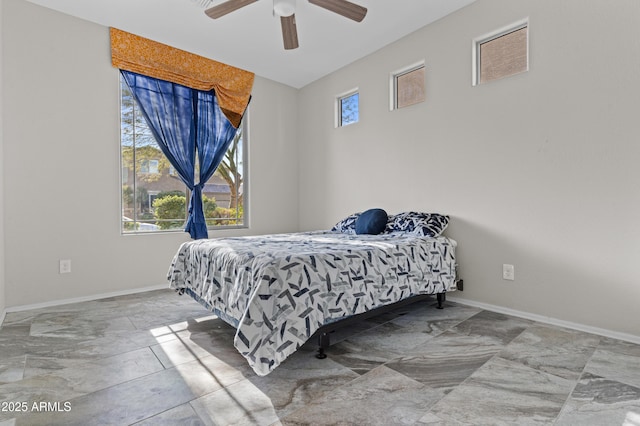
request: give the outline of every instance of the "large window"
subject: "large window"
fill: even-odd
[[[133,233],[167,231],[183,231],[186,221],[190,193],[160,149],[145,121],[126,83],[121,77],[121,179],[122,186],[121,197],[122,212],[121,229],[123,233]],[[246,148],[247,140],[246,123],[243,122],[216,172],[204,186],[202,193],[205,215],[209,229],[219,227],[243,227],[247,223],[244,210],[246,194]]]

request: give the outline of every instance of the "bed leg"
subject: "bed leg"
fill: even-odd
[[[444,292],[442,293],[438,293],[437,296],[437,300],[438,304],[437,309],[443,309],[443,304],[446,299],[446,293]]]
[[[316,353],[316,358],[320,359],[324,359],[328,356],[325,353],[325,349],[329,348],[330,342],[330,337],[328,333],[324,332],[319,335],[319,347],[317,355]]]

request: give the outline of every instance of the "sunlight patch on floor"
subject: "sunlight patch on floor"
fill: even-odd
[[[626,416],[624,423],[623,421],[623,426],[640,426],[640,413],[632,412],[634,411],[629,411]]]

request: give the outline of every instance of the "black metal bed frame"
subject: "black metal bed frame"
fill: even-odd
[[[325,359],[327,356],[325,352],[330,345],[330,333],[349,325],[366,319],[386,313],[393,310],[422,300],[429,299],[432,294],[419,294],[391,304],[382,306],[359,314],[324,325],[317,330],[311,338],[317,335],[319,347],[316,357],[319,359]],[[438,304],[437,309],[443,309],[443,305],[446,300],[446,292],[436,294]]]

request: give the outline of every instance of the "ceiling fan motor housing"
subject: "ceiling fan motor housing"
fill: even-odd
[[[274,0],[273,10],[275,14],[281,17],[287,17],[293,15],[295,12],[295,0]]]

